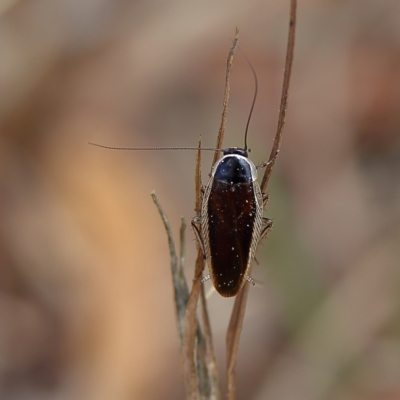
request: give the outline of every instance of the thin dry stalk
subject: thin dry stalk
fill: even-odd
[[[215,354],[212,337],[211,327],[208,314],[205,292],[204,285],[202,285],[201,292],[201,296],[202,318],[204,334],[206,345],[205,362],[207,366],[208,372],[208,376],[210,383],[210,400],[217,400],[222,399],[220,380],[219,374],[217,366]]]
[[[212,339],[211,330],[203,287],[201,283],[205,263],[202,251],[198,245],[198,253],[195,265],[195,272],[190,295],[183,270],[184,265],[185,243],[184,237],[185,223],[182,218],[180,234],[180,251],[179,266],[171,231],[168,221],[154,193],[151,195],[159,211],[167,233],[170,251],[175,300],[182,348],[181,361],[187,399],[210,399],[217,400],[221,399],[221,392]],[[237,294],[227,333],[226,345],[227,361],[227,400],[234,400],[236,388],[235,371],[237,355],[249,289],[249,285],[244,285],[243,289]],[[293,57],[296,17],[296,0],[291,0],[291,6],[288,43],[282,94],[277,131],[261,185],[261,190],[264,194],[279,151],[285,120],[290,79]],[[229,80],[238,39],[238,29],[236,30],[233,43],[228,56],[227,63],[222,117],[216,145],[216,149],[222,148],[225,130],[230,89]],[[202,199],[200,167],[201,163],[200,141],[197,156],[195,178],[195,186],[196,194],[195,209],[196,215],[200,215]],[[197,318],[197,307],[200,294],[201,298],[203,332]],[[218,159],[219,153],[217,149],[214,154],[213,166]]]
[[[295,40],[296,16],[297,0],[291,0],[289,31],[286,56],[285,67],[282,91],[278,122],[277,129],[273,145],[262,181],[260,187],[263,194],[266,190],[277,156],[279,152],[282,138],[282,134],[285,121],[288,101],[288,97],[293,60]]]
[[[181,359],[187,396],[188,399],[199,399],[198,385],[199,387],[195,355],[196,333],[198,327],[197,318],[197,305],[200,293],[201,285],[202,270],[204,269],[204,261],[203,256],[200,251],[196,261],[195,272],[195,276],[187,305],[185,320],[185,329],[184,333]]]
[[[198,327],[197,316],[197,305],[201,287],[201,279],[204,268],[204,259],[200,249],[198,247],[198,253],[195,266],[195,276],[192,284],[192,288],[187,306],[185,318],[185,331],[182,346],[182,355],[181,360],[187,397],[189,399],[199,399],[199,388],[198,376],[196,368],[195,335]],[[201,154],[198,150],[196,162],[195,183],[196,196],[195,205],[196,214],[201,200],[200,192],[201,184],[199,181],[198,176],[200,172]]]
[[[233,64],[233,59],[236,49],[238,40],[239,32],[238,27],[236,29],[233,41],[228,57],[227,62],[225,82],[224,98],[223,105],[223,109],[221,121],[216,144],[216,149],[221,149],[222,147],[225,132],[226,122],[228,110],[228,105],[230,93],[230,86],[229,82],[231,69]],[[219,157],[219,151],[217,150],[214,154],[212,165],[215,165]]]
[[[184,272],[184,254],[185,248],[184,233],[186,224],[182,217],[180,232],[181,241],[180,262],[178,265],[178,259],[171,229],[169,222],[154,191],[150,194],[158,210],[164,225],[167,234],[171,261],[171,270],[173,282],[175,303],[178,323],[178,327],[181,341],[183,337],[184,327],[184,320],[186,311],[186,307],[189,296],[189,291]]]
[[[196,311],[197,307],[193,310],[192,301],[197,306],[198,296],[198,289],[192,291],[192,298],[189,297],[189,292],[184,272],[185,236],[184,236],[186,225],[182,217],[180,232],[180,262],[178,263],[172,232],[167,218],[154,192],[153,191],[152,197],[164,224],[168,239],[171,261],[171,269],[173,280],[175,304],[178,324],[178,329],[180,334],[182,351],[182,359],[190,360],[189,373],[185,380],[185,387],[187,391],[187,398],[195,399],[220,400],[220,388],[218,376],[216,372],[215,356],[213,352],[211,333],[209,326],[209,321],[204,335],[198,324]],[[188,329],[184,330],[187,325]],[[187,310],[192,310],[188,313]]]
[[[204,299],[204,290],[201,281],[205,264],[203,254],[199,247],[195,267],[195,275],[193,281],[192,288],[187,305],[185,320],[185,329],[182,350],[182,366],[187,396],[188,399],[213,399],[217,400],[221,398],[219,380],[212,343],[211,331],[206,307],[206,303],[202,301],[203,311],[204,335],[201,334],[202,339],[205,336],[204,343],[197,341],[197,348],[196,345],[196,331],[199,339],[200,329],[197,319],[197,306],[200,293]],[[200,153],[201,142],[199,142],[199,149],[197,154],[195,178],[195,207],[196,215],[199,215],[201,206],[201,151]],[[199,361],[206,365],[205,369],[200,368]]]
[[[204,285],[201,285],[201,298],[202,320],[205,342],[206,342],[204,358],[207,368],[210,387],[209,399],[221,399],[221,391],[219,375],[217,366],[212,337],[212,333],[209,318],[206,300]],[[195,184],[195,194],[196,198],[195,205],[195,211],[196,215],[200,215],[202,201],[201,190],[202,186],[201,173],[201,137],[198,145],[199,147],[196,159]],[[197,251],[201,251],[200,247]]]
[[[236,362],[240,338],[244,317],[250,285],[246,284],[236,297],[229,324],[226,340],[226,348],[227,388],[227,399],[231,400],[235,399],[236,387],[236,376],[235,372]]]
[[[279,151],[282,138],[282,134],[285,121],[291,72],[293,60],[295,37],[296,15],[296,8],[297,4],[296,0],[291,0],[289,31],[283,84],[280,108],[277,129],[273,145],[263,178],[261,185],[261,190],[263,194],[266,189]],[[226,343],[227,359],[227,400],[235,400],[236,380],[236,376],[235,372],[237,355],[240,338],[247,301],[249,285],[245,285],[241,292],[237,295],[232,313],[228,330]]]

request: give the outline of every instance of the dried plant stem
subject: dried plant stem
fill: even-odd
[[[196,332],[198,327],[197,318],[197,305],[200,293],[201,285],[202,270],[204,269],[204,261],[203,256],[200,251],[196,260],[195,273],[195,277],[193,281],[192,287],[187,306],[185,318],[185,328],[182,346],[182,355],[181,359],[185,385],[188,400],[189,399],[199,399],[199,394],[198,389],[199,385],[197,372],[195,352],[196,336]]]
[[[185,222],[182,217],[180,232],[180,251],[179,264],[171,229],[168,220],[154,192],[152,197],[162,219],[167,234],[171,260],[171,268],[173,280],[175,303],[182,349],[181,361],[187,399],[221,400],[221,394],[219,378],[212,341],[211,328],[209,321],[204,292],[204,288],[201,283],[205,263],[202,252],[199,248],[195,268],[195,275],[190,293],[190,295],[184,274],[185,248]],[[196,199],[195,209],[197,213],[201,206],[201,178],[200,171],[201,163],[200,142],[197,156],[196,171],[195,175]],[[200,294],[202,299],[201,303],[202,309],[202,321],[204,332],[199,324],[197,316],[197,307]]]
[[[204,355],[206,364],[208,368],[208,376],[210,385],[209,400],[217,400],[221,399],[221,391],[219,375],[216,360],[212,338],[211,326],[210,324],[206,300],[204,285],[201,285],[201,297],[202,319],[204,336],[206,343],[206,351]],[[201,190],[202,186],[201,175],[201,137],[198,144],[198,150],[196,159],[195,182],[195,211],[196,215],[200,215],[202,200]],[[200,255],[202,249],[198,248],[199,253]]]
[[[289,31],[282,94],[278,121],[278,125],[273,145],[263,178],[261,185],[261,192],[265,192],[279,151],[286,114],[290,79],[293,59],[295,36],[296,14],[296,8],[297,4],[296,0],[291,0]],[[240,338],[247,301],[249,286],[247,283],[236,297],[234,307],[231,316],[229,327],[227,333],[226,345],[227,359],[227,400],[235,400],[236,383],[235,372],[236,362]]]
[[[266,190],[277,156],[279,152],[282,138],[282,134],[285,121],[288,101],[288,97],[293,60],[295,40],[296,16],[297,0],[291,0],[289,31],[286,56],[285,67],[282,92],[277,129],[273,145],[262,181],[260,187],[263,194]]]
[[[189,296],[189,291],[183,269],[185,245],[184,238],[184,233],[186,225],[182,217],[180,233],[181,241],[180,262],[178,265],[178,258],[176,253],[175,246],[171,229],[169,222],[156,196],[155,191],[150,194],[158,210],[164,225],[167,234],[171,261],[171,269],[173,281],[174,293],[179,333],[182,341],[183,338],[184,326],[184,320],[186,311],[186,307]]]
[[[195,265],[195,275],[193,280],[192,287],[186,311],[185,322],[185,332],[182,347],[182,355],[181,360],[186,392],[189,399],[199,399],[199,393],[198,389],[199,385],[196,367],[195,348],[195,335],[198,327],[197,318],[197,306],[200,293],[202,273],[204,269],[204,259],[200,248],[198,248],[198,253]],[[199,215],[197,210],[201,205],[201,179],[200,175],[201,153],[198,149],[196,161],[195,182],[195,189],[196,193],[195,208],[196,215]],[[201,139],[199,142],[199,148],[201,145]]]
[[[198,244],[198,253],[195,265],[195,272],[190,295],[184,273],[185,253],[185,222],[182,217],[180,233],[180,248],[179,263],[177,256],[170,226],[167,218],[153,191],[152,196],[162,219],[167,233],[171,260],[171,266],[174,288],[174,295],[182,350],[181,355],[181,362],[187,399],[196,400],[221,400],[221,392],[212,339],[211,329],[204,292],[204,288],[201,283],[205,262],[202,251]],[[227,396],[227,400],[234,400],[236,391],[235,370],[240,338],[250,285],[246,284],[236,297],[226,337]],[[273,145],[261,185],[261,191],[265,192],[280,146],[285,120],[294,46],[296,15],[296,0],[291,0],[290,22],[286,61],[278,125]],[[233,43],[228,56],[227,63],[222,118],[218,135],[216,148],[221,150],[224,137],[230,89],[229,80],[238,39],[238,29],[236,29]],[[202,202],[201,181],[201,141],[199,141],[196,163],[195,182],[195,209],[196,215],[200,215]],[[202,317],[200,326],[197,315],[197,308],[200,295],[201,297]],[[213,165],[218,161],[219,151],[215,151]]]
[[[204,335],[199,325],[197,318],[197,304],[200,292],[203,289],[201,285],[200,278],[194,283],[190,296],[184,273],[185,232],[186,224],[182,217],[180,232],[180,261],[179,265],[171,229],[167,218],[154,192],[151,194],[164,224],[168,239],[171,261],[171,269],[173,280],[175,304],[182,350],[182,363],[184,374],[185,387],[187,392],[187,399],[195,399],[220,400],[220,388],[211,335],[211,330],[209,324],[207,310],[203,311],[203,321],[206,326]],[[196,264],[201,278],[204,266],[203,256],[201,255]]]
[[[227,400],[234,400],[236,391],[236,374],[235,372],[237,356],[240,338],[244,317],[250,285],[246,284],[236,297],[234,307],[232,312],[227,334],[226,342],[227,362],[226,366],[227,370]]]
[[[202,315],[204,334],[207,346],[207,352],[205,355],[205,360],[208,367],[208,371],[210,383],[210,400],[217,400],[222,399],[222,395],[221,391],[219,371],[218,371],[212,337],[211,327],[208,315],[204,285],[202,285],[201,292],[201,297]]]
[[[235,34],[231,48],[228,56],[227,63],[225,81],[225,85],[223,105],[223,109],[221,121],[216,144],[216,149],[221,149],[222,147],[225,132],[226,122],[228,110],[228,105],[230,93],[230,83],[229,85],[230,74],[233,64],[233,59],[236,49],[238,40],[239,32],[238,28],[236,28]],[[212,165],[215,165],[219,157],[219,151],[215,151]]]

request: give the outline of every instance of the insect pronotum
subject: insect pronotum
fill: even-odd
[[[216,154],[209,179],[202,191],[202,202],[200,215],[196,216],[192,219],[192,225],[194,232],[204,256],[207,261],[210,273],[203,280],[211,279],[215,288],[219,294],[225,297],[231,297],[237,295],[246,282],[254,282],[249,274],[258,245],[272,227],[272,221],[262,215],[268,200],[266,190],[280,147],[283,128],[285,121],[294,48],[296,16],[296,0],[291,0],[289,31],[282,92],[277,128],[272,149],[268,160],[257,167],[248,157],[247,138],[247,132],[257,93],[257,78],[253,68],[250,63],[255,79],[256,89],[245,133],[245,143],[244,148],[229,148],[222,150],[221,145],[224,133],[229,93],[229,75],[238,36],[238,30],[235,35],[234,44],[228,57],[224,103],[221,125],[216,148],[202,148],[202,150],[215,150]],[[177,147],[161,148],[130,148],[112,147],[89,143],[103,148],[121,150],[199,150],[195,148],[181,148]],[[261,184],[257,183],[257,170],[266,167]],[[217,155],[222,151],[222,156],[217,160]]]

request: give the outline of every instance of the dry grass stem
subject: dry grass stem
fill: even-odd
[[[235,370],[240,338],[247,302],[248,295],[250,284],[246,284],[236,297],[230,320],[226,338],[226,363],[227,373],[226,371],[227,379],[227,400],[235,400],[236,384],[236,377]]]
[[[203,256],[197,258],[196,269],[198,279],[194,279],[190,297],[184,271],[185,229],[186,225],[183,217],[180,229],[180,261],[179,265],[171,229],[167,218],[154,192],[152,197],[164,224],[168,239],[171,261],[171,269],[173,280],[175,304],[182,349],[182,365],[184,376],[185,387],[188,399],[211,399],[216,400],[220,399],[220,388],[213,347],[207,310],[203,308],[203,320],[206,326],[204,335],[197,319],[197,304],[200,293],[203,289],[200,282],[204,265]],[[205,307],[205,301],[202,306]]]
[[[225,81],[225,85],[223,105],[223,109],[221,121],[216,144],[216,149],[221,149],[222,147],[225,131],[226,122],[228,110],[228,104],[230,93],[230,85],[229,83],[230,75],[233,63],[233,59],[236,49],[238,40],[239,32],[238,27],[236,29],[232,45],[228,56],[227,63]],[[219,157],[219,151],[215,151],[212,165],[215,165]]]
[[[175,303],[178,322],[178,326],[181,342],[183,338],[184,326],[184,321],[189,294],[189,290],[184,273],[184,253],[185,247],[184,234],[186,225],[183,217],[180,230],[180,260],[179,264],[171,229],[169,222],[154,191],[150,194],[158,210],[164,225],[167,234],[171,263],[171,270],[173,282]]]
[[[293,60],[295,41],[296,15],[297,0],[291,0],[289,31],[286,56],[285,67],[282,91],[278,122],[277,129],[273,145],[262,181],[260,187],[263,194],[265,192],[277,157],[279,152],[282,138],[282,134],[285,121],[288,101],[288,97]]]
[[[217,400],[221,399],[221,392],[218,372],[212,339],[211,329],[203,286],[201,282],[205,265],[205,261],[202,250],[198,244],[198,253],[195,265],[194,277],[190,295],[184,274],[185,250],[185,223],[182,218],[180,233],[180,253],[179,264],[171,231],[168,221],[154,193],[151,194],[162,218],[167,234],[170,251],[175,300],[182,349],[181,362],[187,399],[196,400],[210,399]],[[237,294],[231,316],[226,338],[227,400],[235,400],[236,384],[235,370],[240,338],[250,285],[246,284],[241,291]],[[279,150],[286,113],[288,94],[294,47],[296,0],[291,0],[289,35],[281,102],[277,130],[274,142],[261,185],[261,191],[265,192]],[[217,140],[216,148],[221,150],[223,143],[227,116],[230,87],[229,82],[235,52],[238,40],[238,29],[236,29],[234,39],[227,60],[226,74],[222,118]],[[196,159],[195,182],[195,215],[201,215],[202,197],[201,168],[201,140],[200,140]],[[197,314],[198,302],[201,295],[202,320],[200,325]],[[213,166],[217,161],[220,153],[217,149],[214,154]]]

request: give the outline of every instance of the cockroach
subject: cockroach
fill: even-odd
[[[258,168],[267,167],[260,187],[257,181],[257,166],[248,158],[247,137],[248,129],[257,94],[257,78],[254,70],[250,63],[255,78],[256,88],[250,113],[245,132],[245,148],[228,148],[223,151],[223,155],[213,166],[209,180],[202,192],[202,202],[200,215],[193,218],[192,225],[194,232],[208,264],[210,273],[202,281],[212,279],[213,284],[218,293],[225,297],[232,297],[237,295],[247,281],[255,284],[249,273],[258,245],[272,227],[272,220],[263,216],[264,208],[268,201],[267,186],[274,165],[279,152],[286,112],[294,48],[296,13],[296,1],[292,0],[291,5],[289,31],[284,77],[278,123],[273,146],[268,162],[261,164]],[[226,83],[223,116],[220,129],[223,137],[225,126],[225,116],[227,108],[227,99],[229,95],[229,56]]]
[[[192,219],[192,226],[199,245],[208,264],[210,274],[203,278],[202,282],[211,279],[217,292],[224,297],[232,297],[237,295],[247,281],[255,284],[249,273],[259,243],[267,234],[272,227],[272,220],[263,216],[264,208],[268,201],[266,190],[280,147],[286,114],[290,79],[294,50],[296,11],[296,0],[291,0],[290,21],[283,84],[277,128],[272,149],[268,161],[261,164],[257,167],[248,157],[247,136],[249,124],[257,95],[258,82],[254,69],[250,64],[255,79],[256,89],[246,127],[244,148],[234,147],[221,150],[221,144],[224,133],[227,110],[227,101],[229,97],[229,75],[238,35],[238,30],[228,60],[226,79],[223,114],[216,149],[204,148],[200,150],[216,150],[215,160],[208,182],[202,190],[202,202],[200,214]],[[155,148],[130,148],[112,147],[89,143],[106,149],[129,150],[198,150],[198,148],[183,147]],[[261,184],[257,182],[258,169],[266,167]],[[222,155],[218,160],[217,156],[221,151]]]
[[[258,82],[256,72],[245,55],[252,70],[255,82],[255,91],[245,131],[244,148],[234,147],[223,150],[222,155],[213,166],[207,185],[202,189],[202,202],[200,214],[192,219],[192,226],[201,249],[209,267],[210,274],[203,278],[202,282],[211,278],[214,286],[218,293],[225,297],[231,297],[236,295],[247,281],[254,283],[248,274],[259,243],[272,227],[272,220],[263,217],[263,210],[266,198],[262,193],[257,180],[257,167],[248,157],[247,137],[249,125],[257,96],[258,88]],[[234,41],[233,51],[236,46]]]
[[[260,187],[257,181],[257,169],[253,162],[248,158],[247,148],[228,148],[223,151],[223,155],[213,167],[210,178],[203,192],[201,215],[192,219],[192,226],[209,266],[210,274],[203,278],[203,282],[211,277],[213,284],[218,293],[225,297],[231,297],[236,295],[247,281],[254,282],[248,274],[252,262],[258,245],[260,241],[272,227],[272,220],[263,217],[263,210],[267,196],[262,194]]]

